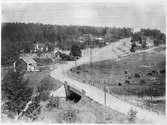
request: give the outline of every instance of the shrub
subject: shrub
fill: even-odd
[[[135,73],[135,75],[133,75],[137,78],[140,78],[140,74],[139,73]]]
[[[75,123],[77,119],[77,111],[73,109],[68,109],[64,112],[63,119],[65,121],[67,122],[65,123]]]
[[[133,77],[129,76],[128,75],[128,79],[131,79]]]
[[[140,81],[140,85],[142,85],[146,83],[144,79],[141,79]]]
[[[165,74],[165,69],[163,69],[159,71],[161,74]]]
[[[125,69],[124,74],[128,74],[128,73]]]
[[[118,86],[122,86],[122,82],[121,84],[119,81]]]
[[[135,122],[137,111],[136,111],[131,108],[128,113],[128,121],[131,123],[135,123]]]
[[[78,65],[76,69],[78,70],[81,70],[81,67],[79,66]]]
[[[153,70],[152,73],[156,73],[157,72]]]
[[[152,76],[152,73],[148,72],[150,73],[147,73],[148,76]]]
[[[125,80],[125,83],[130,84],[130,81],[129,80]]]
[[[58,104],[60,104],[59,97],[54,97],[52,96],[49,100],[48,104],[45,106],[50,110],[53,108],[59,108],[60,105]]]
[[[38,95],[37,97],[35,97],[32,101],[32,102],[29,106],[25,113],[25,116],[29,118],[29,119],[33,121],[37,119],[40,113],[41,109],[40,103],[40,99]]]

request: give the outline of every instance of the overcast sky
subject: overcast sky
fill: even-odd
[[[102,26],[129,27],[133,28],[137,30],[141,28],[154,28],[159,29],[164,32],[165,32],[165,8],[163,5],[159,4],[142,4],[140,5],[132,3],[77,3],[9,3],[7,4],[3,3],[2,6],[2,22],[35,22],[48,24],[79,25]]]

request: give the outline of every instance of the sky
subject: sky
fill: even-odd
[[[136,31],[142,28],[160,29],[164,33],[166,28],[165,22],[165,8],[162,4],[152,3],[148,4],[126,3],[86,3],[87,2],[81,3],[69,3],[65,2],[67,3],[2,3],[2,22],[23,22],[27,23],[29,22],[49,24],[66,25],[78,25],[99,26],[122,27],[127,27],[134,28]]]

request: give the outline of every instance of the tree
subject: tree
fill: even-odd
[[[137,43],[133,42],[130,49],[131,52],[135,52],[136,50],[135,51],[136,45],[136,44]]]
[[[13,72],[12,70],[8,72],[4,79],[4,83],[2,85],[2,90],[6,98],[6,100],[4,104],[4,109],[8,111],[8,113],[12,113],[16,115],[18,115],[25,107],[27,103],[30,99],[32,95],[33,89],[29,87],[28,86],[28,80],[23,80],[23,76],[18,72]]]
[[[37,56],[40,58],[42,54],[41,50],[38,50],[37,52]]]
[[[79,46],[75,45],[74,44],[71,48],[70,56],[71,55],[75,57],[81,57],[81,50]]]
[[[134,33],[132,36],[132,41],[139,41],[140,44],[142,41],[142,39],[140,33]]]
[[[158,40],[154,40],[154,46],[158,46],[160,43]]]
[[[142,43],[142,48],[147,48],[147,45],[146,40],[143,40]]]

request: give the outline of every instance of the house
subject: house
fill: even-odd
[[[38,71],[37,68],[37,62],[32,59],[34,58],[28,57],[21,57],[16,61],[14,63],[14,70],[17,71],[21,71],[19,70],[24,71],[30,71],[28,72],[34,71]]]
[[[34,48],[34,52],[41,51],[42,53],[45,49],[45,51],[48,50],[48,47],[45,48],[45,44],[39,43],[37,43],[39,42],[35,43]]]
[[[61,59],[61,54],[63,54],[59,51],[57,51],[54,55],[56,59]]]
[[[61,50],[60,49],[56,47],[56,49],[55,47],[53,52],[55,55],[58,51],[61,52],[63,51]]]

